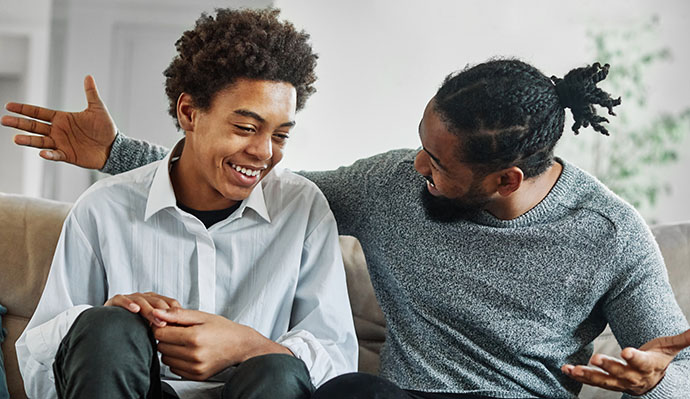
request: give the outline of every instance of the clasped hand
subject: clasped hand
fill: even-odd
[[[205,380],[228,367],[242,362],[251,357],[267,353],[291,353],[288,349],[266,338],[250,327],[229,320],[221,316],[200,311],[185,309],[174,299],[151,292],[114,296],[106,302],[104,306],[119,306],[140,315],[150,323],[155,338],[158,342],[158,351],[162,354],[161,361],[170,367],[171,371],[187,379],[200,381]]]
[[[636,396],[642,395],[650,391],[663,379],[667,367],[680,351],[690,346],[690,329],[681,334],[653,339],[638,349],[632,348],[625,348],[621,353],[622,360],[601,354],[593,354],[589,363],[601,369],[579,365],[575,366],[567,364],[562,367],[562,371],[570,377],[582,383],[596,386],[610,390],[624,392]]]

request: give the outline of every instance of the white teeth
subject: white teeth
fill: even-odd
[[[250,177],[258,176],[261,172],[261,170],[254,170],[248,169],[231,163],[231,167],[237,171]]]

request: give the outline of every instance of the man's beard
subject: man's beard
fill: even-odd
[[[483,209],[485,205],[489,203],[489,199],[487,195],[481,191],[480,182],[473,182],[470,188],[466,194],[459,198],[451,199],[441,196],[433,196],[425,185],[421,191],[421,197],[427,216],[432,220],[444,223],[450,223],[462,220],[467,220],[469,216]]]

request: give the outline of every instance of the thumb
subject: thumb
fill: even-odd
[[[100,97],[96,85],[95,80],[92,75],[87,75],[84,80],[84,89],[89,109],[90,108],[96,106],[105,107]]]
[[[154,309],[153,312],[154,316],[166,322],[181,325],[194,325],[204,323],[204,313],[194,310],[174,307],[167,309]]]

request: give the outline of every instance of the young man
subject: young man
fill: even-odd
[[[277,19],[277,10],[218,10],[215,16],[202,15],[193,30],[185,32],[176,45],[179,53],[165,72],[171,115],[186,135],[162,161],[96,183],[81,196],[66,219],[43,296],[26,330],[16,344],[26,391],[31,398],[72,397],[109,398],[211,397],[234,398],[309,398],[314,387],[339,374],[356,370],[357,348],[335,222],[325,198],[311,181],[277,168],[299,110],[313,91],[315,57],[308,42],[308,35]],[[89,103],[100,103],[92,77],[84,81]]]
[[[636,211],[589,175],[552,153],[563,131],[566,106],[572,110],[576,123],[573,130],[590,125],[605,134],[604,119],[593,112],[595,103],[611,109],[619,103],[595,86],[607,76],[608,66],[595,65],[570,71],[564,79],[549,78],[531,66],[517,60],[496,60],[450,75],[425,109],[419,128],[422,149],[391,151],[334,171],[304,173],[324,191],[334,212],[340,233],[354,235],[361,241],[375,289],[387,322],[386,342],[381,355],[381,377],[355,373],[336,378],[317,390],[313,397],[444,398],[490,397],[495,398],[574,398],[584,383],[652,398],[688,397],[690,374],[690,331],[686,320],[673,298],[661,256],[648,229]],[[96,154],[93,165],[114,173],[138,164],[136,159],[159,159],[167,151],[159,147],[143,147],[111,129],[69,130],[70,137],[88,137],[100,143],[98,152],[85,147],[75,149],[78,154]],[[594,354],[590,362],[605,371],[583,367],[592,354],[591,343],[609,323],[623,348],[623,361]],[[76,163],[66,146],[41,144],[42,137],[18,136],[17,143],[49,149],[40,153],[46,158]],[[27,121],[9,117],[4,123],[30,131]],[[54,127],[47,138],[62,139],[59,128]],[[97,110],[100,120],[107,120],[107,112]],[[88,112],[68,115],[83,118]]]

